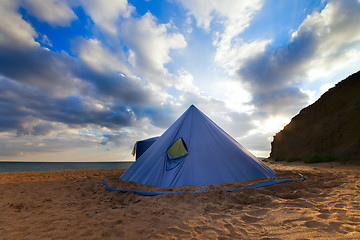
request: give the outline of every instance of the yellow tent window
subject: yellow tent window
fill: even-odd
[[[182,138],[179,138],[167,151],[167,153],[172,159],[184,156],[184,155],[188,154],[188,152],[185,144]]]

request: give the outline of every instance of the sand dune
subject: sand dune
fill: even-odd
[[[218,186],[205,186],[219,190],[201,193],[166,194],[152,197],[146,197],[130,193],[108,192],[101,181],[105,177],[110,187],[123,188],[137,187],[143,190],[159,190],[157,188],[120,181],[119,176],[123,170],[99,170],[21,173],[0,173],[0,236],[4,239],[208,239],[360,239],[360,167],[327,164],[307,165],[296,163],[277,163],[270,166],[278,172],[278,179],[291,178],[298,179],[297,171],[305,176],[308,180],[287,183],[258,189],[249,188],[230,193],[219,189],[233,188],[261,180],[243,183],[231,183]],[[192,191],[195,187],[185,187],[178,189],[160,189],[163,190],[179,190]]]

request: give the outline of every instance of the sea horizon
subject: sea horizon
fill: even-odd
[[[135,161],[120,161],[98,162],[45,162],[9,161],[0,161],[0,172],[24,172],[47,171],[58,171],[81,170],[89,170],[112,169],[116,169],[127,168],[131,166]]]
[[[60,171],[83,170],[89,170],[112,169],[117,169],[128,168],[136,161],[103,161],[95,162],[93,161],[89,162],[85,162],[55,161],[51,162],[33,161],[0,161],[0,172],[26,172],[49,171]],[[261,161],[267,158],[258,157]]]

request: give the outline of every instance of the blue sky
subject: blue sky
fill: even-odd
[[[0,7],[0,161],[127,161],[133,159],[130,153],[135,141],[162,134],[191,104],[195,105],[256,156],[268,157],[273,135],[280,130],[304,107],[312,103],[328,89],[352,73],[359,71],[360,53],[360,1],[263,0],[240,1],[234,0],[170,0],[166,1],[82,0],[61,1],[51,0],[2,0]]]

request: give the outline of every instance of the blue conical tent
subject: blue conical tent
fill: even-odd
[[[248,151],[192,104],[188,110],[155,141],[120,178],[123,180],[128,180],[143,184],[147,184],[160,187],[175,187],[193,185],[191,186],[216,184],[221,184],[227,182],[250,180],[257,178],[268,178],[275,177],[275,172],[265,164],[259,160]]]

